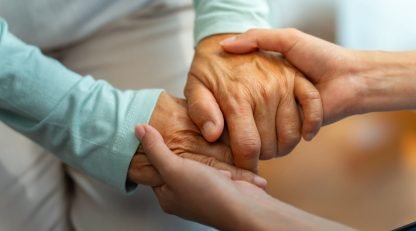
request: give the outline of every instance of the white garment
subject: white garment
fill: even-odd
[[[50,154],[31,142],[7,128],[0,127],[1,144],[0,164],[0,188],[2,195],[0,202],[0,231],[29,230],[67,230],[73,227],[78,231],[91,230],[109,231],[118,230],[209,230],[210,228],[166,214],[161,210],[155,197],[149,188],[140,185],[133,195],[127,196],[72,169],[67,170],[74,182],[73,192],[67,201],[66,184],[61,164]],[[193,53],[192,29],[193,15],[192,7],[189,3],[186,7],[163,9],[154,7],[155,12],[138,12],[110,23],[100,29],[83,40],[59,50],[57,56],[65,66],[81,74],[90,74],[99,79],[105,79],[117,87],[133,89],[155,87],[163,87],[170,93],[178,96],[182,96],[182,91]],[[12,23],[11,28],[15,27]]]
[[[106,26],[86,40],[71,47],[65,49],[59,54],[64,65],[82,74],[90,74],[96,78],[106,80],[118,87],[124,89],[128,88],[133,89],[155,87],[165,88],[168,92],[177,96],[181,96],[182,92],[193,53],[192,41],[193,13],[190,5],[186,8],[180,8],[174,11],[154,13],[144,16],[139,13],[116,21]],[[75,193],[71,203],[70,215],[73,225],[77,231],[84,231],[97,230],[104,231],[121,230],[125,231],[142,230],[146,231],[163,230],[207,230],[208,228],[162,212],[153,193],[148,187],[140,186],[133,195],[127,196],[77,171],[69,169],[69,173],[75,182]]]
[[[171,8],[183,5],[189,5],[190,0],[86,0],[0,0],[0,16],[6,19],[10,26],[10,31],[18,37],[28,43],[43,48],[51,48],[66,45],[87,37],[104,25],[116,19],[140,10],[141,14],[145,14],[154,10],[154,8]]]
[[[2,123],[0,123],[0,211],[0,231],[38,231],[48,230],[61,231],[70,230],[69,220],[67,211],[68,207],[68,202],[66,193],[67,185],[65,180],[63,167],[60,161],[41,147],[7,127]]]

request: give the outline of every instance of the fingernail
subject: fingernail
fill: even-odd
[[[254,183],[258,186],[264,188],[267,186],[267,180],[260,176],[255,176],[254,179]]]
[[[145,134],[145,129],[143,125],[140,125],[136,127],[136,134],[140,141],[141,140],[142,140]]]
[[[202,132],[205,138],[210,136],[211,135],[215,132],[215,124],[213,122],[209,121],[205,123],[204,124],[202,128]]]
[[[220,44],[220,45],[224,46],[222,45],[228,45],[235,41],[237,38],[236,36],[232,36],[234,37],[230,37],[226,39],[221,41]]]

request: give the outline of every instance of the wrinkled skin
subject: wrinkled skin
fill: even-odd
[[[244,180],[256,184],[261,187],[265,187],[266,183],[264,179],[248,171],[237,168],[233,166],[231,151],[228,145],[219,142],[215,143],[209,143],[203,138],[199,130],[190,119],[186,110],[186,102],[182,99],[175,98],[163,92],[158,101],[155,109],[150,120],[150,124],[160,132],[169,149],[179,156],[184,158],[191,159],[215,168],[229,171],[237,179]],[[161,185],[163,182],[158,172],[149,161],[142,149],[139,149],[137,154],[133,158],[128,173],[128,177],[131,182],[153,186]]]
[[[303,135],[308,141],[318,132],[322,119],[322,108],[319,94],[315,87],[299,72],[278,55],[259,51],[241,55],[231,55],[223,51],[219,43],[226,35],[208,37],[198,44],[185,89],[185,95],[187,99],[189,115],[201,131],[205,138],[209,141],[216,141],[224,131],[224,125],[228,128],[230,145],[232,150],[235,166],[256,172],[259,159],[267,159],[288,154],[298,143]],[[303,113],[299,110],[297,102],[299,103]]]

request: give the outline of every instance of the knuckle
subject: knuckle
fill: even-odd
[[[215,158],[213,157],[206,157],[202,159],[202,163],[203,163],[208,166],[213,167],[215,167],[217,162]]]
[[[179,131],[174,133],[169,137],[166,139],[166,143],[170,150],[176,154],[178,155],[182,153],[188,153],[186,152],[192,153],[196,150],[198,150],[197,141],[196,136],[197,136],[196,132],[191,130],[186,130],[188,131]]]
[[[245,99],[239,98],[241,96],[237,96],[235,97],[229,98],[222,101],[222,104],[223,108],[225,114],[240,115],[251,113],[251,108],[244,103],[242,102],[245,102]]]
[[[262,84],[260,88],[259,89],[259,93],[262,99],[267,103],[271,102],[276,99],[276,90],[274,88],[275,84]]]
[[[260,151],[261,146],[260,142],[257,139],[253,138],[243,138],[245,139],[238,140],[235,144],[236,147],[237,145],[237,153],[245,159],[252,159],[257,157]]]
[[[301,134],[298,132],[290,132],[280,139],[279,150],[278,154],[279,156],[283,156],[289,154],[296,146],[299,143],[301,139]]]

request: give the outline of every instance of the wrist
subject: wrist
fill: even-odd
[[[351,231],[352,229],[343,225],[309,213],[278,200],[272,199],[269,203],[262,205],[256,212],[256,209],[252,210],[250,218],[246,219],[249,223],[245,227],[249,230],[334,230]],[[256,213],[256,217],[252,215]]]
[[[229,210],[230,218],[227,223],[227,227],[224,227],[224,230],[273,230],[277,227],[275,222],[277,215],[278,210],[276,208],[275,204],[275,200],[270,196],[268,200],[262,200],[254,201],[246,199],[241,201],[236,201],[235,206],[229,206],[232,208]]]

